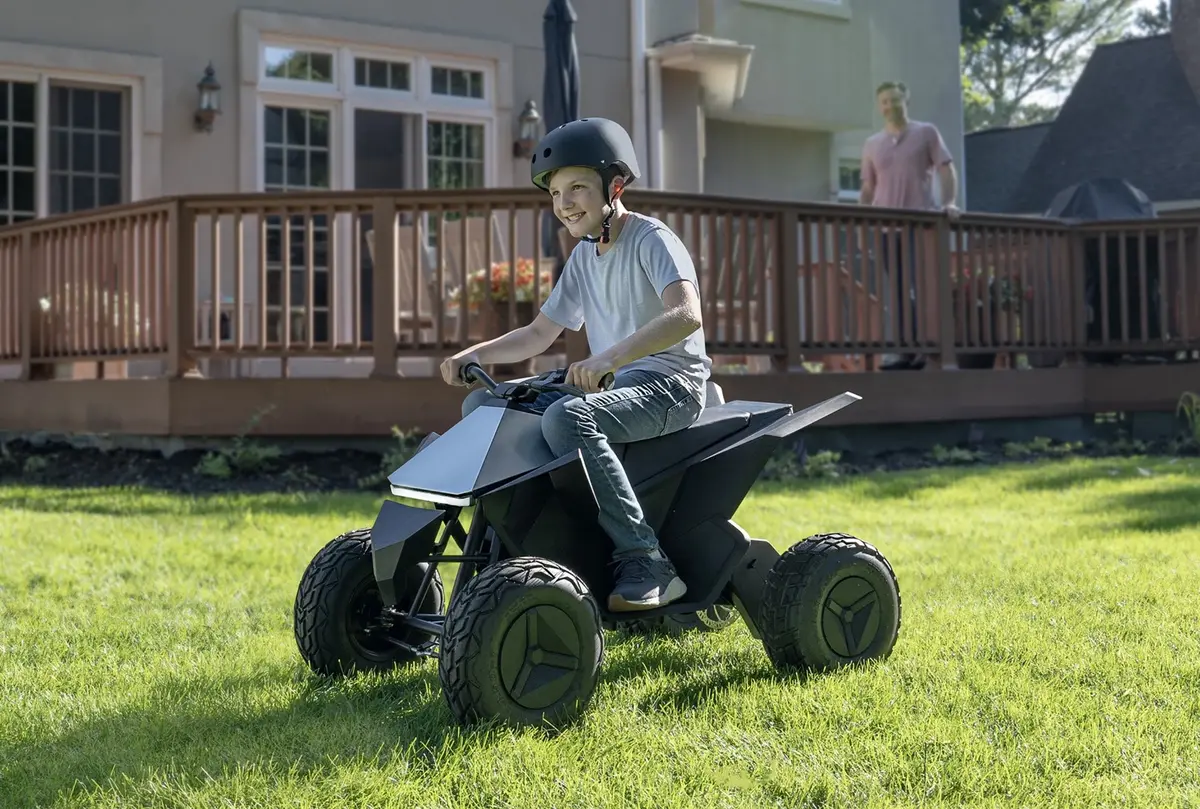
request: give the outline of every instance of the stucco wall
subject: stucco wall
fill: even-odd
[[[828,170],[831,139],[829,134],[778,127],[757,126],[709,119],[706,124],[705,189],[707,193],[777,200],[825,200],[829,191]]]
[[[242,97],[239,9],[244,5],[233,0],[189,3],[178,0],[91,0],[85,14],[77,0],[47,0],[33,4],[14,4],[5,11],[0,37],[0,77],[25,64],[39,70],[71,69],[83,73],[138,72],[146,107],[161,110],[143,145],[141,195],[230,192],[239,188],[241,136],[244,127]],[[335,37],[348,32],[375,44],[437,48],[451,56],[482,57],[500,61],[497,74],[505,78],[500,94],[506,105],[494,136],[500,185],[527,183],[524,161],[511,158],[511,144],[517,133],[516,118],[527,97],[541,104],[543,65],[541,41],[544,0],[443,0],[437,3],[380,3],[373,0],[345,0],[334,7],[319,0],[263,0],[254,4],[255,11],[328,20],[329,24],[308,26],[315,36]],[[628,3],[576,3],[584,114],[603,115],[631,126]],[[191,121],[197,100],[196,84],[211,59],[221,83],[223,112],[212,134],[197,133]]]

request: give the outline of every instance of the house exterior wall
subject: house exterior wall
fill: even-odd
[[[36,86],[36,123],[21,132],[37,130],[36,162],[24,176],[36,176],[36,214],[53,213],[60,180],[70,188],[74,178],[61,171],[56,149],[72,141],[71,103],[56,100],[68,87],[93,88],[121,96],[125,161],[120,202],[164,195],[244,192],[297,187],[356,188],[355,115],[363,109],[482,129],[483,170],[457,185],[524,186],[529,183],[527,160],[511,155],[521,109],[528,98],[541,107],[543,74],[542,19],[546,0],[451,0],[430,4],[346,0],[335,8],[315,0],[261,0],[250,10],[236,0],[203,3],[94,0],[84,14],[75,0],[47,0],[43,3],[18,5],[7,11],[0,37],[0,91],[19,81],[23,95]],[[630,4],[575,3],[584,114],[607,116],[632,128]],[[264,140],[269,135],[264,106],[311,115],[298,129],[315,139],[313,116],[322,116],[324,150],[280,148],[284,155],[299,156],[300,178],[293,176],[290,158],[268,160]],[[264,75],[267,46],[327,53],[336,75],[333,82],[272,79]],[[396,144],[411,157],[404,186],[434,185],[428,152],[434,135],[416,119]],[[354,75],[357,58],[409,65],[408,89],[359,87]],[[221,84],[221,113],[211,133],[198,132],[192,120],[200,97],[196,86],[210,60]],[[480,74],[483,99],[434,93],[432,70],[439,67]],[[202,220],[197,231],[197,304],[210,313],[213,294],[209,224]],[[232,232],[221,237],[221,298],[233,295]],[[319,359],[292,362],[292,375],[339,373]],[[118,136],[113,132],[86,131],[92,161],[96,142],[112,143]],[[277,373],[271,361],[244,361],[242,373]],[[247,243],[246,278],[258,275],[254,239]],[[370,363],[333,361],[349,375],[363,375]],[[273,331],[283,314],[277,304],[266,322],[249,328]],[[340,273],[339,306],[348,306],[351,278]],[[112,189],[111,178],[82,178],[80,187]],[[246,282],[246,305],[257,303],[258,285]],[[517,246],[527,256],[532,243]],[[268,161],[280,176],[269,177]],[[349,321],[343,311],[338,331]],[[94,106],[91,95],[77,97]]]
[[[790,128],[761,126],[718,120],[707,120],[705,129],[706,153],[704,173],[707,193],[781,200],[807,201],[824,199],[829,191],[828,168],[831,140],[829,133],[808,131]]]
[[[672,190],[689,193],[701,193],[704,189],[704,156],[705,139],[700,82],[696,72],[666,69],[662,73],[663,128],[669,148],[664,149],[663,160],[664,186]]]
[[[864,140],[881,126],[873,91],[883,80],[901,79],[911,88],[910,116],[937,124],[962,172],[963,138],[959,53],[959,17],[957,0],[746,0],[700,0],[707,5],[713,35],[755,45],[745,95],[728,110],[707,110],[708,146],[705,163],[705,191],[720,194],[738,188],[740,192],[772,196],[787,188],[783,198],[854,201],[855,193],[839,193],[839,163],[856,169]],[[731,163],[742,156],[717,146],[718,142],[741,143],[739,132],[765,148],[769,142],[782,151],[758,155],[756,165],[792,166],[784,171],[766,171],[756,180],[756,170]],[[737,186],[725,187],[726,178],[738,177]],[[826,150],[822,161],[814,156],[822,147]],[[803,146],[793,154],[787,144]],[[804,133],[793,138],[782,131]],[[960,204],[964,196],[960,175]]]
[[[49,0],[9,11],[0,40],[0,76],[64,78],[128,84],[130,126],[126,200],[178,193],[216,193],[262,189],[260,47],[261,39],[349,47],[344,53],[445,56],[488,68],[491,97],[483,107],[461,111],[487,121],[487,185],[526,184],[526,163],[510,156],[520,110],[528,98],[541,102],[542,69],[541,20],[545,0],[450,0],[435,4],[380,5],[369,0],[348,0],[333,13],[318,0],[266,0],[248,12],[235,0],[193,4],[97,0],[88,16],[78,14],[75,0]],[[789,136],[762,133],[777,128],[807,133],[799,165],[817,171],[799,184],[818,199],[837,198],[838,157],[854,160],[866,135],[879,125],[871,91],[884,78],[901,77],[913,88],[912,114],[937,124],[957,158],[963,154],[955,0],[692,0],[645,1],[645,45],[697,30],[755,46],[745,95],[729,110],[688,109],[699,93],[696,73],[663,70],[663,184],[674,190],[726,193],[722,178],[738,176],[736,187],[752,194],[778,194],[785,172],[753,180],[754,171],[733,171],[738,151],[714,149],[732,130],[722,129],[715,141],[705,136],[706,120],[754,126],[746,136],[787,149]],[[584,114],[609,116],[631,128],[648,114],[634,115],[630,1],[617,4],[575,3]],[[222,84],[222,113],[211,134],[197,132],[191,123],[201,71],[210,59]],[[350,127],[335,120],[329,183],[333,188],[354,188]],[[828,140],[824,165],[816,166],[811,149]],[[293,99],[277,84],[280,101],[313,102],[307,90]],[[322,101],[335,111],[354,103],[343,96]],[[793,160],[786,150],[772,156],[775,163]],[[40,192],[43,210],[50,195],[47,182]]]
[[[511,157],[511,144],[517,134],[517,117],[527,98],[541,106],[543,68],[541,19],[546,0],[450,0],[429,4],[382,4],[368,0],[348,0],[333,10],[319,0],[264,0],[247,12],[237,0],[216,0],[204,4],[123,0],[94,0],[84,15],[75,0],[48,0],[35,4],[18,4],[6,12],[0,39],[0,78],[69,78],[106,84],[123,82],[136,88],[132,113],[138,163],[129,197],[252,190],[257,114],[258,36],[309,42],[316,46],[358,45],[378,56],[406,57],[415,54],[455,58],[486,69],[493,94],[486,104],[462,112],[489,121],[489,185],[527,184],[526,162]],[[627,5],[575,3],[583,101],[588,114],[608,116],[631,127],[630,19]],[[222,85],[222,112],[211,134],[196,132],[191,119],[198,100],[197,83],[210,60]],[[348,169],[334,170],[334,187],[351,187]],[[304,91],[304,104],[314,96]]]

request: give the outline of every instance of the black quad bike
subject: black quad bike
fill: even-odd
[[[430,434],[414,456],[389,476],[392,495],[425,507],[385,499],[372,527],[348,532],[327,544],[310,563],[300,583],[294,606],[294,631],[301,655],[314,671],[326,675],[389,669],[427,657],[437,657],[441,686],[454,717],[462,724],[493,718],[511,724],[564,725],[584,713],[598,681],[604,650],[604,629],[633,624],[705,631],[726,626],[740,615],[778,669],[830,669],[888,656],[898,638],[901,614],[899,589],[891,565],[872,545],[845,534],[817,534],[794,544],[781,555],[768,541],[751,538],[731,519],[775,449],[789,436],[860,399],[849,391],[793,414],[791,405],[740,401],[711,401],[695,424],[676,434],[615,446],[650,523],[688,588],[683,600],[648,612],[610,613],[605,607],[613,581],[612,542],[598,524],[598,507],[579,452],[555,458],[542,436],[536,398],[540,392],[584,393],[564,383],[564,370],[499,385],[473,363],[464,368],[464,380],[482,382],[494,396],[441,436]],[[448,610],[439,565],[458,564]],[[451,538],[462,553],[452,554]]]

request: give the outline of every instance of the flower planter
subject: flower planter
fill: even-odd
[[[540,290],[543,298],[547,295],[553,283],[551,268],[547,267],[536,268],[532,259],[517,258],[515,278],[510,278],[510,269],[507,261],[493,263],[490,268],[473,271],[468,275],[466,291],[468,317],[481,318],[485,339],[492,339],[533,321],[541,303],[535,300],[535,273],[540,274]],[[496,379],[510,379],[534,375],[535,360],[531,359],[524,362],[497,364],[486,370]],[[463,291],[460,286],[450,290],[449,303],[453,306],[461,306]],[[510,293],[515,299],[515,318],[510,317]]]

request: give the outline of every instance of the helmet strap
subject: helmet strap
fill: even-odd
[[[608,211],[602,222],[602,232],[600,237],[598,238],[587,235],[583,236],[582,240],[594,243],[610,243],[611,223],[612,218],[615,213],[615,203],[624,191],[624,186],[619,176],[616,179],[616,187],[608,200],[606,205]]]

